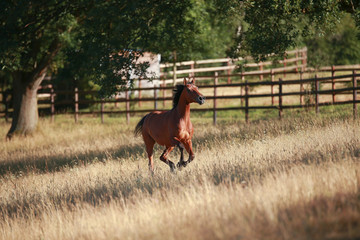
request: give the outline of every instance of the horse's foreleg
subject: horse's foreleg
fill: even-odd
[[[171,171],[174,171],[175,169],[175,165],[172,161],[168,160],[168,155],[174,148],[172,145],[171,147],[167,147],[164,151],[162,155],[160,156],[160,160],[166,163],[170,167]]]
[[[180,155],[180,160],[177,164],[177,166],[178,168],[183,167],[184,167],[188,164],[186,163],[188,162],[184,161],[184,155],[183,153],[184,147],[182,143],[180,143],[177,145],[180,151],[181,157]]]
[[[183,144],[185,148],[189,155],[189,157],[187,161],[185,163],[187,164],[194,160],[195,156],[195,155],[192,149],[192,142],[193,141],[189,140],[183,143]]]
[[[181,156],[180,157],[180,162],[183,162],[184,160],[184,153],[183,155],[184,146],[180,143],[177,145],[180,151]]]

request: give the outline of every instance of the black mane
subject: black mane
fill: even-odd
[[[176,87],[173,91],[174,96],[173,99],[173,108],[175,108],[176,107],[178,103],[182,92],[185,86],[185,85],[180,84],[175,86]]]

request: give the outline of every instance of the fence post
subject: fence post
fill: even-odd
[[[353,116],[355,120],[357,117],[357,102],[356,104],[357,98],[357,80],[355,74],[356,76],[356,70],[353,70],[353,80],[352,78],[353,82]]]
[[[51,123],[55,122],[54,121],[55,108],[54,99],[54,90],[52,86],[50,90],[50,94],[51,110]]]
[[[303,72],[301,69],[300,74],[300,82],[301,80],[300,87],[300,105],[302,106],[304,102],[304,93],[303,95],[304,90],[304,86],[302,82],[303,78]]]
[[[115,108],[118,108],[118,98],[115,94],[114,100],[115,98],[115,103],[114,104]]]
[[[241,73],[241,83],[244,83],[245,81],[245,75],[244,77],[243,73]],[[244,87],[241,85],[240,90],[240,95],[243,96]],[[244,104],[244,98],[241,98],[241,106],[245,105]]]
[[[130,115],[129,111],[130,107],[129,98],[129,92],[127,88],[125,92],[126,102],[126,120],[128,125],[130,122]]]
[[[213,109],[213,124],[216,125],[217,121],[217,110],[216,112],[217,106],[217,92],[218,76],[218,72],[215,72],[214,83],[214,92]]]
[[[284,58],[284,79],[286,76],[286,72],[285,68],[286,68],[287,63],[286,59],[287,60],[285,56]]]
[[[246,123],[249,123],[249,101],[248,96],[249,88],[247,80],[245,82],[245,119]]]
[[[261,62],[259,62],[259,69],[262,73],[263,69],[263,63]],[[263,74],[260,74],[259,79],[261,81],[263,81]]]
[[[230,67],[231,63],[230,65],[230,59],[228,59],[227,64],[228,68],[229,67],[227,71],[228,76],[228,80],[227,81],[229,85],[231,82],[230,73],[231,75]]]
[[[191,67],[192,72],[190,73],[189,74],[189,78],[194,77],[195,77],[194,68],[194,62],[193,64],[192,62]]]
[[[317,115],[319,112],[319,83],[317,73],[315,76],[315,109]]]
[[[282,117],[282,78],[279,78],[279,118],[281,121]]]
[[[305,49],[302,49],[301,53],[302,61],[302,71],[305,72],[307,63],[306,58],[307,60],[307,57]]]
[[[157,110],[157,88],[154,84],[154,109]]]
[[[138,88],[139,86],[138,99],[139,99],[138,104],[140,108],[141,106],[141,79],[137,80],[139,81]]]
[[[332,85],[332,100],[333,104],[335,103],[336,99],[335,94],[336,96],[334,89],[335,91],[335,78],[334,80],[335,72],[335,66],[332,66],[331,69]]]
[[[173,86],[177,85],[176,84],[176,78],[177,80],[176,72],[177,68],[176,63],[177,56],[176,55],[176,51],[173,51]]]
[[[101,116],[101,123],[104,123],[104,101],[105,100],[101,99],[101,107],[100,111],[101,113],[100,112]]]
[[[273,97],[274,91],[274,86],[272,83],[271,88],[271,92],[272,98],[271,96],[272,101],[271,99],[272,102],[272,105],[274,105],[274,95]],[[271,69],[271,81],[273,84],[275,76],[274,73],[273,69]]]
[[[164,77],[163,82],[163,106],[165,109],[166,102],[165,97],[166,99],[166,88],[165,90],[166,86],[166,81]]]
[[[75,87],[75,114],[74,112],[75,116],[75,123],[79,122],[78,121],[79,107],[78,101],[79,101],[78,89],[79,88]]]

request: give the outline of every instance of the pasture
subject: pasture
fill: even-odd
[[[142,138],[133,136],[133,130],[139,118],[133,118],[128,126],[123,118],[108,118],[103,125],[96,119],[83,117],[76,125],[70,116],[58,116],[54,124],[47,119],[40,119],[39,131],[36,135],[7,142],[2,138],[0,142],[0,239],[351,239],[360,237],[360,121],[352,119],[351,112],[331,111],[315,116],[302,110],[300,115],[288,113],[283,120],[257,120],[248,125],[234,118],[230,121],[224,116],[216,127],[211,124],[211,120],[195,114],[191,117],[195,129],[193,141],[195,160],[182,170],[171,173],[168,166],[158,159],[164,148],[155,147],[153,176],[148,169],[148,162]],[[0,136],[5,136],[9,126],[2,120],[0,124]],[[170,155],[170,159],[176,163],[180,160],[177,148]]]

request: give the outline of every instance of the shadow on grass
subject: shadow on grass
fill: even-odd
[[[339,192],[333,195],[321,196],[317,196],[309,200],[303,200],[288,207],[280,208],[277,217],[278,224],[270,224],[274,221],[266,217],[266,212],[258,214],[259,216],[256,222],[257,225],[271,227],[269,228],[257,228],[257,233],[260,238],[276,239],[285,236],[290,239],[315,239],[342,240],[359,239],[360,235],[358,230],[360,226],[359,222],[360,218],[360,205],[359,201],[360,193],[345,193]],[[251,239],[252,235],[247,237]],[[282,227],[286,225],[286,228]]]
[[[180,186],[184,186],[193,181],[199,184],[203,181],[205,174],[214,185],[224,184],[242,184],[245,180],[245,185],[242,187],[247,187],[248,183],[255,181],[259,182],[266,176],[273,173],[275,177],[280,172],[288,172],[294,167],[309,165],[320,165],[326,162],[332,162],[343,161],[343,159],[354,159],[351,161],[357,161],[357,155],[360,151],[358,148],[349,148],[339,147],[325,154],[321,151],[312,150],[309,152],[298,156],[276,161],[272,164],[260,167],[250,161],[247,165],[241,161],[218,164],[213,165],[200,171],[191,171],[179,177],[168,172],[168,175],[150,175],[144,174],[140,170],[136,170],[127,177],[118,179],[111,177],[86,188],[69,192],[51,193],[44,195],[39,194],[27,195],[12,199],[4,203],[0,203],[0,219],[8,217],[25,217],[35,215],[39,215],[51,206],[72,209],[80,203],[85,203],[97,206],[103,203],[107,203],[115,199],[123,199],[125,203],[129,198],[135,194],[148,194],[150,195],[159,190],[165,190],[164,193],[171,189],[173,190]],[[132,147],[126,147],[118,151],[112,153],[121,156],[137,153],[139,157],[144,150],[142,145],[137,145]],[[57,162],[54,171],[60,168]]]
[[[54,172],[59,171],[64,168],[71,168],[75,166],[82,166],[98,162],[104,162],[110,157],[114,159],[119,158],[124,158],[132,156],[137,156],[141,155],[144,151],[144,146],[139,144],[132,146],[122,146],[118,149],[108,149],[102,152],[96,151],[91,152],[86,154],[81,154],[71,153],[66,156],[55,156],[57,155],[40,157],[36,159],[23,158],[15,161],[11,161],[11,160],[0,163],[0,176],[3,176],[7,174],[17,174],[29,172],[38,172],[42,173],[49,172]]]

